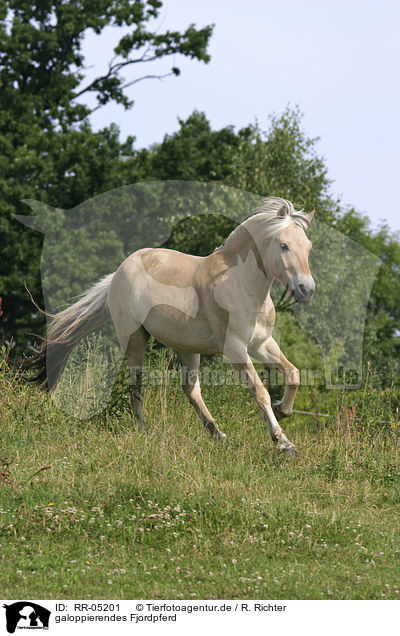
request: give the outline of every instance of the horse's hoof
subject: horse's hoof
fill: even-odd
[[[298,456],[298,453],[293,444],[289,446],[283,446],[279,447],[279,449],[281,452],[286,454],[290,456]]]
[[[211,438],[215,440],[220,440],[226,437],[225,433],[224,433],[219,429],[214,421],[208,421],[205,425],[205,427],[206,431],[210,434]]]
[[[212,439],[219,441],[225,438],[226,438],[226,434],[221,431],[215,431],[212,435]]]

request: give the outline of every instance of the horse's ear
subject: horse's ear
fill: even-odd
[[[279,209],[277,213],[277,216],[280,217],[284,217],[287,215],[288,211],[286,205],[287,204],[283,204]]]
[[[315,211],[316,210],[313,210],[307,214],[306,215],[309,225],[310,224],[313,218]]]

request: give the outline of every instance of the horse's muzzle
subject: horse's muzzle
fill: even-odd
[[[295,282],[294,280],[293,293],[294,297],[297,302],[304,303],[309,302],[313,295],[315,291],[315,283],[312,277],[299,277]]]

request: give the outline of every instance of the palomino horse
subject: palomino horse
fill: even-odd
[[[50,390],[55,386],[76,343],[107,320],[111,315],[122,350],[125,354],[131,373],[131,402],[138,425],[143,426],[143,395],[142,372],[146,346],[151,336],[179,353],[183,367],[183,389],[206,429],[216,440],[225,437],[207,408],[202,398],[199,380],[200,353],[223,353],[241,374],[254,396],[268,427],[272,439],[279,450],[296,455],[295,447],[286,437],[278,421],[291,414],[295,396],[299,383],[299,371],[284,356],[272,336],[275,319],[275,309],[269,292],[275,278],[296,302],[308,302],[316,289],[307,261],[311,245],[305,233],[314,213],[295,209],[291,202],[277,197],[265,198],[258,211],[240,224],[229,236],[224,244],[207,257],[198,257],[166,249],[143,248],[129,256],[114,273],[99,281],[75,303],[54,316],[35,363],[40,370],[35,379],[46,384]],[[285,393],[281,401],[272,406],[269,394],[257,373],[250,356],[270,367],[283,371],[286,382]]]

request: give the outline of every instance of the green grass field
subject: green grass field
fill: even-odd
[[[294,416],[284,422],[285,430],[301,454],[294,459],[276,453],[250,394],[243,387],[205,387],[204,397],[228,438],[221,444],[208,439],[177,383],[149,388],[144,406],[149,428],[144,432],[136,431],[127,412],[106,414],[85,422],[62,414],[39,389],[22,386],[4,364],[1,372],[0,535],[1,591],[2,598],[190,599],[227,598],[306,599],[399,599],[400,561],[399,523],[400,499],[399,434],[396,421],[383,425],[378,423],[388,412],[389,392],[382,394],[369,382],[364,390],[343,396],[334,391],[315,397],[318,408],[333,413],[328,420]],[[296,408],[311,407],[308,387],[301,387]]]

